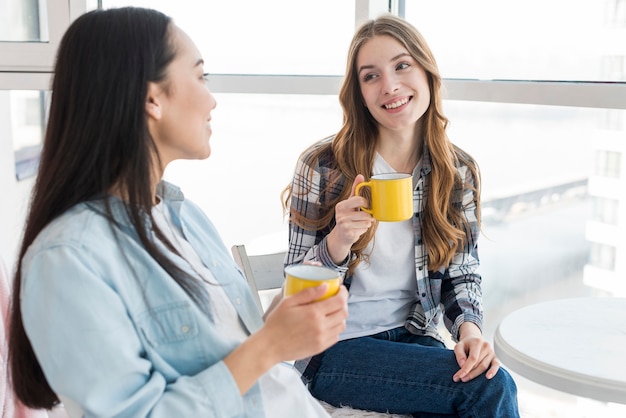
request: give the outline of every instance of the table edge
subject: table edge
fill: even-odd
[[[626,382],[621,382],[609,379],[600,379],[581,373],[574,372],[539,361],[522,353],[505,341],[500,332],[500,325],[498,325],[494,337],[494,351],[503,365],[522,376],[535,382],[564,392],[601,401],[626,404]]]

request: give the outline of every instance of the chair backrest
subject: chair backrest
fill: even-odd
[[[284,279],[284,263],[286,252],[275,253],[249,256],[247,253],[244,245],[232,245],[231,250],[234,259],[237,264],[242,270],[251,289],[259,310],[263,313],[263,308],[259,294],[259,291],[277,289],[282,286]]]

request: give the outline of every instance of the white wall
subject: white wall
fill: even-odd
[[[0,206],[0,254],[8,268],[12,271],[17,253],[27,209],[30,191],[34,182],[33,178],[17,182],[15,174],[15,163],[11,130],[9,91],[0,91],[0,126],[4,128],[0,130],[0,192],[2,196]]]

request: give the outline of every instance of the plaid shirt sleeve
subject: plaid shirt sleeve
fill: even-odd
[[[308,155],[304,155],[298,160],[292,183],[291,211],[299,213],[312,221],[320,219],[323,206],[337,198],[344,186],[345,181],[336,182],[332,187],[327,188],[331,175],[337,175],[336,171],[329,168],[330,158],[320,158],[315,166],[311,166],[306,162],[311,160]],[[285,265],[300,263],[306,260],[319,262],[323,265],[334,269],[343,274],[347,271],[348,257],[343,265],[336,265],[329,255],[326,243],[326,237],[334,225],[316,231],[303,228],[293,222],[290,215],[289,226],[289,247],[285,261]]]
[[[422,239],[422,214],[429,185],[426,180],[431,170],[429,151],[425,149],[423,159],[423,167],[414,196],[415,200],[416,215],[413,220],[416,246],[416,268],[418,299],[406,323],[406,328],[419,335],[428,335],[441,340],[441,336],[437,330],[438,315],[443,310],[443,320],[453,339],[457,342],[461,323],[472,322],[482,329],[483,319],[481,277],[477,272],[479,261],[477,250],[477,240],[480,232],[476,212],[474,185],[475,180],[467,166],[458,166],[458,171],[464,182],[453,191],[451,203],[460,209],[468,224],[468,232],[467,243],[457,251],[449,265],[438,270],[431,270],[428,265],[427,249]]]
[[[467,221],[468,227],[466,244],[456,253],[444,274],[441,291],[441,300],[444,310],[444,322],[454,339],[458,339],[460,325],[465,322],[474,322],[481,330],[483,326],[483,315],[481,281],[481,277],[477,270],[479,266],[478,247],[477,243],[480,232],[476,211],[474,186],[475,180],[470,170],[465,165],[459,168],[460,177],[464,179],[462,190],[456,193],[457,199],[453,204],[460,205],[463,215]]]

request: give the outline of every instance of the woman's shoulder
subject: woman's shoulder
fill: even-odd
[[[316,166],[327,167],[332,164],[335,160],[332,148],[332,143],[334,139],[334,135],[332,135],[317,141],[303,151],[300,157],[300,161],[304,164],[311,167]]]
[[[106,226],[108,230],[108,221],[89,208],[87,203],[80,203],[67,210],[56,218],[43,228],[34,241],[32,246],[48,246],[65,244],[79,244],[87,242],[91,236],[102,238],[102,233]]]
[[[474,168],[478,168],[478,164],[476,159],[468,152],[462,148],[458,146],[453,144],[453,146],[457,168],[466,168],[470,166]]]

